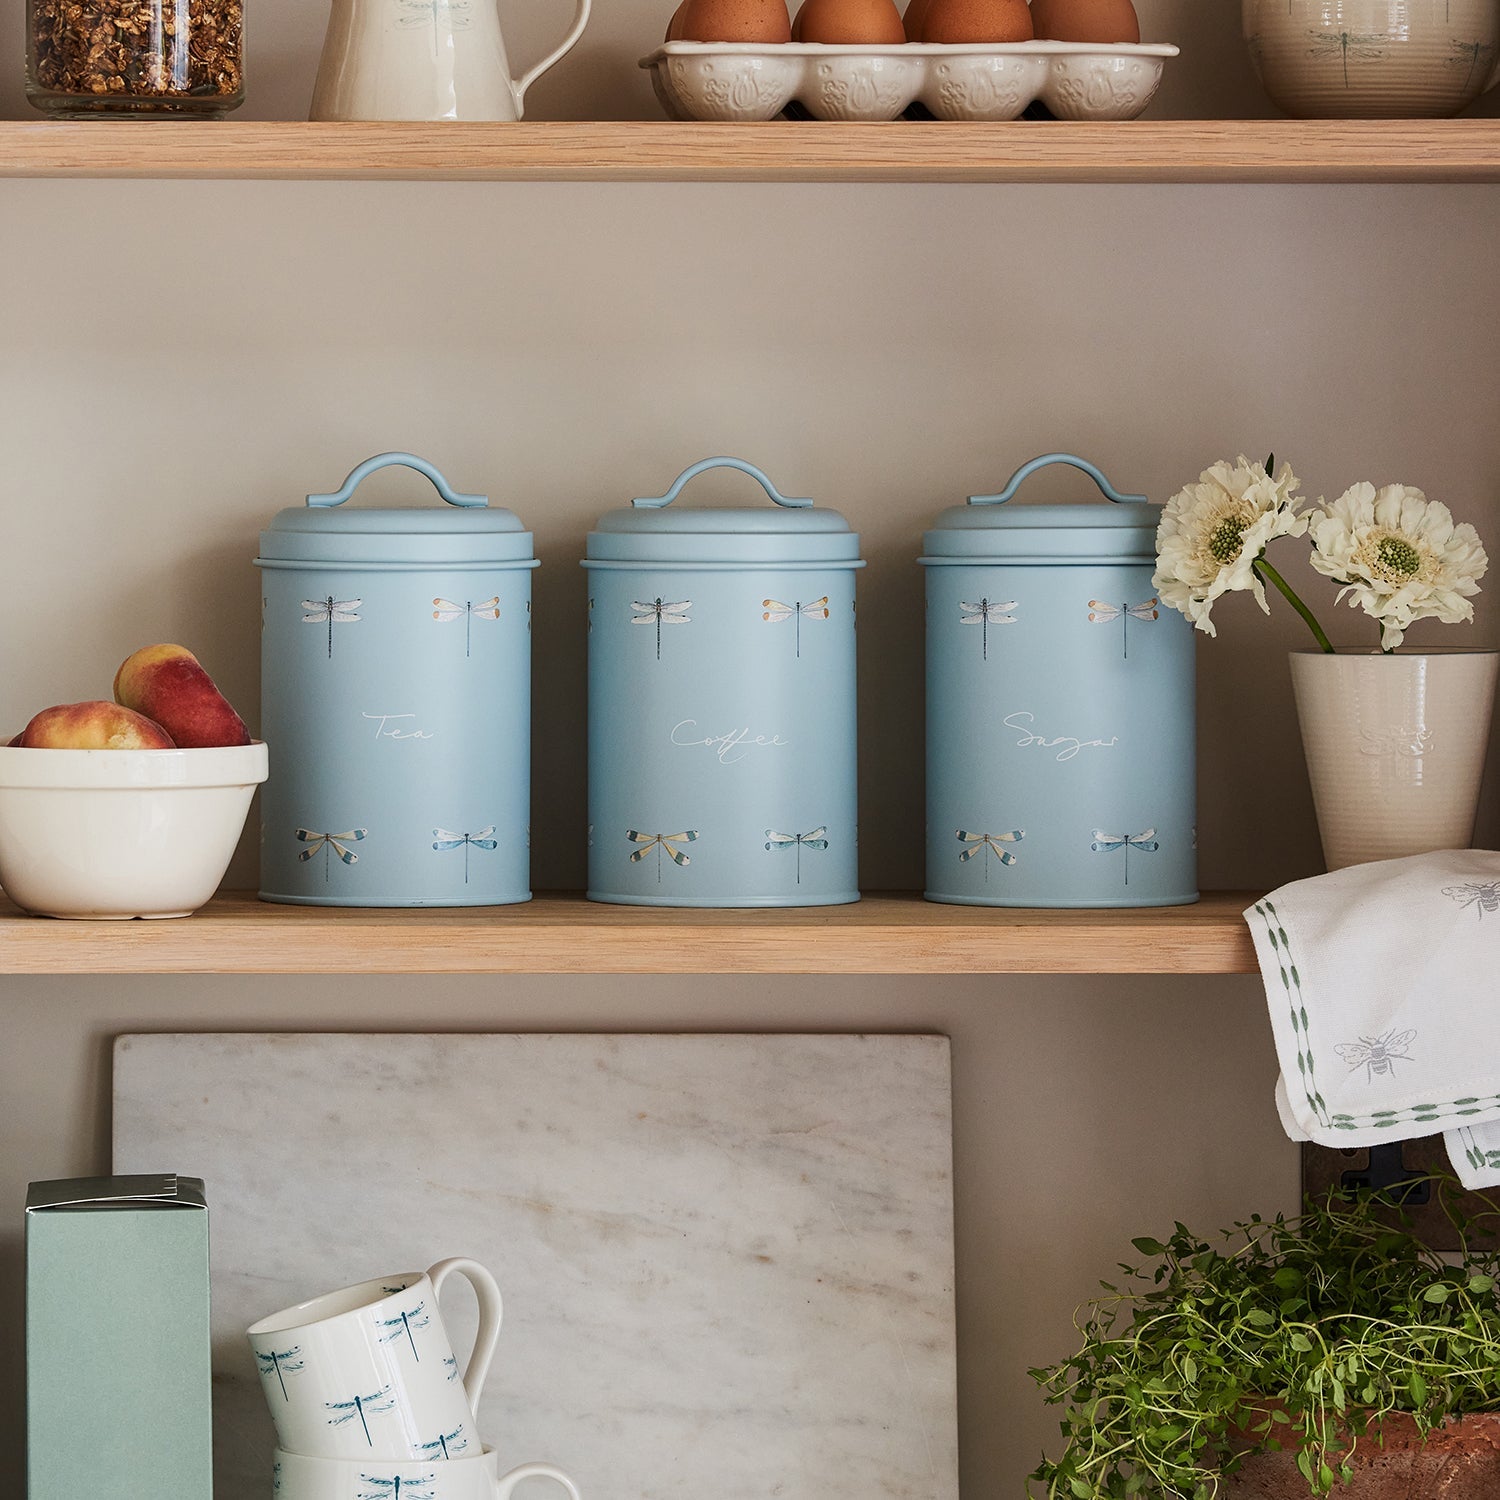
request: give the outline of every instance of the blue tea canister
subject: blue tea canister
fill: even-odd
[[[268,901],[343,906],[453,906],[507,904],[529,900],[530,636],[532,538],[512,512],[489,506],[485,496],[457,493],[433,465],[409,453],[385,453],[356,466],[336,493],[308,495],[305,505],[280,511],[262,536],[262,734],[271,748],[270,777],[262,792],[261,897]],[[345,507],[364,477],[390,465],[405,465],[428,477],[446,505],[411,510]]]
[[[1159,510],[1143,496],[1119,494],[1096,467],[1072,455],[1048,454],[1021,467],[999,495],[978,496],[941,514],[924,543],[927,584],[927,897],[945,903],[1033,907],[1141,907],[1182,904],[1197,900],[1194,633],[1180,613],[1161,606],[1152,582]],[[1009,505],[1024,480],[1053,463],[1072,465],[1091,477],[1110,503]]]
[[[737,458],[707,458],[684,471],[666,493],[606,514],[588,538],[589,602],[589,898],[605,902],[690,907],[789,907],[857,901],[855,593],[859,540],[839,514],[782,496],[762,472]],[[689,481],[706,470],[728,467],[758,480],[774,507],[726,509],[669,509]]]

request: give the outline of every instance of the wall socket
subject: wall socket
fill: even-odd
[[[1451,1170],[1442,1136],[1436,1135],[1403,1142],[1393,1142],[1370,1148],[1329,1148],[1305,1142],[1301,1147],[1303,1196],[1324,1197],[1337,1183],[1350,1190],[1364,1185],[1389,1190],[1409,1178],[1420,1178],[1432,1172]],[[1435,1250],[1454,1251],[1460,1249],[1454,1228],[1438,1202],[1431,1183],[1421,1183],[1410,1189],[1402,1203],[1418,1238]],[[1463,1192],[1455,1201],[1463,1213],[1475,1218],[1488,1214],[1492,1233],[1472,1236],[1476,1243],[1494,1244],[1500,1221],[1495,1216],[1500,1204],[1500,1191],[1490,1198],[1475,1192]],[[1394,1211],[1389,1216],[1393,1224],[1399,1220]]]

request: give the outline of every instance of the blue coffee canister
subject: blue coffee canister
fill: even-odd
[[[1033,907],[1143,907],[1191,903],[1197,899],[1194,645],[1192,629],[1179,613],[1162,607],[1153,586],[1158,509],[1143,496],[1119,494],[1096,467],[1070,454],[1048,454],[1019,468],[1003,491],[945,511],[925,537],[927,580],[927,897],[945,903]],[[1026,478],[1052,464],[1069,464],[1092,478],[1109,503],[1009,505]]]
[[[589,602],[589,897],[613,903],[698,907],[794,907],[857,901],[855,587],[859,541],[840,514],[780,495],[767,476],[741,459],[707,458],[684,471],[666,493],[606,514],[588,538]],[[774,507],[730,509],[669,509],[690,479],[715,467],[740,470],[760,482]]]
[[[262,793],[261,897],[269,901],[336,906],[455,906],[507,904],[529,900],[530,612],[532,538],[512,512],[489,506],[485,496],[457,493],[430,463],[409,453],[385,453],[359,464],[336,493],[308,495],[305,505],[280,511],[262,536],[262,732],[271,749],[271,775]],[[429,478],[445,505],[434,508],[382,509],[345,506],[364,477],[390,465],[406,465]]]

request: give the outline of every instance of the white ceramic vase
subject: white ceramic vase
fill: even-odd
[[[1308,651],[1291,654],[1293,685],[1326,863],[1330,872],[1350,865],[1444,849],[1469,847],[1472,839],[1500,661],[1497,651],[1455,651],[1418,654],[1336,654]]]
[[[1274,103],[1288,114],[1308,118],[1407,118],[1452,116],[1500,81],[1500,0],[1242,0],[1243,33],[1261,83]]]

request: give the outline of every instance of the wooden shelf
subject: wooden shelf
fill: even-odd
[[[52,121],[0,121],[0,177],[407,179],[475,181],[1244,182],[1483,182],[1500,180],[1500,120],[1382,121],[1149,121],[1122,123],[1015,122],[1011,124],[774,122],[747,125],[638,122],[312,124],[304,122]]]
[[[728,911],[604,906],[575,895],[548,895],[522,906],[456,909],[355,909],[267,905],[244,893],[222,896],[193,918],[158,922],[68,922],[27,917],[0,904],[0,973],[434,973],[705,974],[1241,973],[1256,967],[1242,912],[1255,897],[1249,893],[1212,893],[1197,905],[1143,910],[1048,911],[935,905],[912,895],[868,897],[857,905],[792,910]]]

